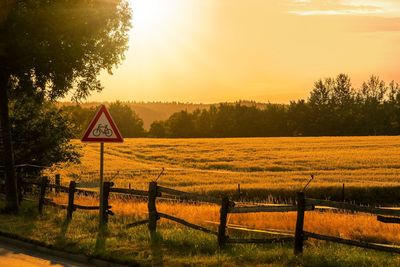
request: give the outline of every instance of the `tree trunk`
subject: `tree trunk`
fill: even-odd
[[[3,141],[4,150],[3,152],[5,168],[5,185],[6,203],[5,212],[14,213],[18,213],[19,209],[19,204],[18,199],[16,177],[14,165],[14,158],[12,142],[11,130],[9,118],[8,102],[8,96],[7,89],[9,76],[4,74],[0,72],[0,120],[1,130]]]

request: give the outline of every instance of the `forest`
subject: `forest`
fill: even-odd
[[[394,81],[387,83],[376,76],[372,76],[358,88],[353,87],[350,77],[345,74],[340,74],[334,78],[327,78],[316,81],[307,99],[292,101],[288,104],[279,104],[269,103],[262,105],[252,102],[220,103],[205,109],[197,109],[191,112],[184,110],[174,113],[166,120],[153,121],[148,132],[143,127],[143,120],[127,105],[118,101],[110,104],[109,108],[124,137],[186,138],[201,137],[260,137],[295,136],[355,136],[378,135],[397,135],[400,131],[400,85]],[[81,133],[89,122],[96,108],[85,108],[78,105],[62,107],[76,127],[76,138]]]

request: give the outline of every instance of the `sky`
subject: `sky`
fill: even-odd
[[[100,78],[105,88],[101,93],[93,93],[88,101],[172,101],[202,103],[211,103],[242,100],[253,100],[261,102],[287,103],[291,100],[307,98],[316,80],[326,77],[333,77],[341,73],[349,74],[356,88],[373,74],[387,81],[396,80],[400,82],[400,0],[191,0],[129,0],[133,13],[133,27],[130,33],[129,48],[124,62],[114,70],[113,76],[103,72]]]

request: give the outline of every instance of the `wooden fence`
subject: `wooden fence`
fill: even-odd
[[[347,203],[316,199],[306,198],[304,192],[299,192],[297,195],[297,217],[295,235],[295,254],[303,253],[303,248],[304,240],[308,238],[312,238],[327,241],[359,247],[395,253],[400,253],[400,247],[398,247],[381,244],[372,243],[355,240],[345,239],[337,237],[323,235],[306,231],[304,231],[304,217],[307,206],[311,205],[320,208],[318,209],[328,208],[332,208],[354,212],[359,212],[377,215],[377,220],[384,223],[400,223],[400,210],[379,208],[374,207],[362,206]]]
[[[192,193],[185,192],[160,186],[155,182],[149,182],[148,191],[122,188],[113,188],[113,183],[109,182],[104,182],[104,188],[103,203],[105,203],[100,220],[100,226],[106,225],[108,220],[108,215],[112,215],[111,207],[108,203],[109,194],[111,193],[142,197],[147,199],[148,205],[148,219],[130,223],[125,226],[129,228],[147,224],[152,236],[157,230],[157,221],[162,218],[178,223],[190,228],[209,234],[216,235],[219,248],[224,248],[227,243],[269,243],[290,241],[294,243],[294,253],[298,254],[303,252],[304,244],[304,240],[311,238],[382,251],[396,253],[400,253],[400,247],[396,247],[382,244],[371,243],[328,236],[310,232],[304,230],[304,219],[306,211],[310,211],[315,209],[322,210],[329,208],[329,210],[335,209],[366,213],[377,215],[377,220],[383,223],[400,223],[400,210],[362,206],[347,203],[307,198],[303,192],[297,193],[297,205],[250,205],[243,203],[230,201],[227,197],[219,198]],[[259,212],[297,212],[296,226],[294,236],[283,235],[273,238],[251,238],[245,239],[231,238],[226,234],[227,224],[227,217],[229,213],[234,213],[238,214],[247,213],[256,213]],[[164,200],[185,201],[207,203],[220,206],[220,219],[217,231],[195,224],[174,216],[157,211],[157,203],[159,199]],[[87,195],[99,194],[96,192],[77,189],[74,181],[70,182],[69,187],[62,186],[59,184],[50,184],[48,178],[44,177],[40,183],[31,183],[40,187],[39,204],[39,213],[43,212],[43,206],[47,205],[61,208],[67,210],[66,220],[71,220],[74,211],[78,209],[87,210],[99,210],[101,206],[84,206],[75,204],[74,199],[75,193]],[[56,193],[63,192],[68,193],[68,204],[57,204],[45,198],[46,188],[55,189]],[[60,181],[59,177],[56,181]]]

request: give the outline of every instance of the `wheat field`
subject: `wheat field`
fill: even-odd
[[[400,184],[399,176],[400,172],[400,137],[321,137],[317,138],[247,138],[225,139],[127,139],[123,144],[105,144],[105,179],[114,181],[116,187],[128,187],[129,182],[132,188],[147,189],[148,182],[155,179],[162,168],[166,168],[164,173],[157,182],[161,185],[183,190],[204,193],[217,190],[235,190],[238,182],[244,191],[252,189],[256,190],[272,188],[281,191],[290,189],[294,191],[301,189],[307,182],[311,174],[316,176],[310,188],[340,187],[343,182],[348,187],[365,189],[378,187],[387,188],[397,188]],[[305,214],[305,229],[312,232],[356,240],[400,245],[400,229],[398,225],[384,224],[377,221],[375,216],[360,213],[328,212],[311,211]],[[293,232],[295,227],[296,213],[283,213],[229,214],[228,225],[256,229],[272,229]],[[60,166],[52,171],[61,173],[64,182],[73,179],[80,181],[98,181],[99,155],[99,144],[83,144],[75,140],[83,155],[81,164]],[[219,207],[215,205],[203,205],[159,202],[157,206],[157,210],[214,229],[219,222]],[[147,203],[143,202],[110,197],[111,210],[117,215],[112,219],[128,223],[147,218]],[[77,203],[87,205],[96,205],[99,199],[93,198],[77,197]],[[67,203],[67,194],[62,194],[54,199],[59,203]],[[241,233],[230,229],[228,234],[234,236]],[[160,225],[172,224],[161,218]]]
[[[324,137],[292,138],[243,138],[207,139],[127,139],[121,144],[105,143],[105,179],[114,181],[117,187],[127,187],[129,182],[133,188],[146,189],[148,182],[155,179],[162,168],[166,170],[159,180],[159,184],[188,191],[206,192],[216,190],[235,190],[239,182],[243,190],[252,189],[300,190],[307,182],[312,173],[315,177],[310,188],[339,187],[345,182],[346,187],[366,188],[371,187],[392,187],[400,185],[400,137]],[[81,164],[65,165],[56,167],[51,171],[61,173],[64,182],[73,179],[79,181],[98,181],[100,145],[96,143],[84,144],[77,140],[71,142],[78,145],[82,155]]]

